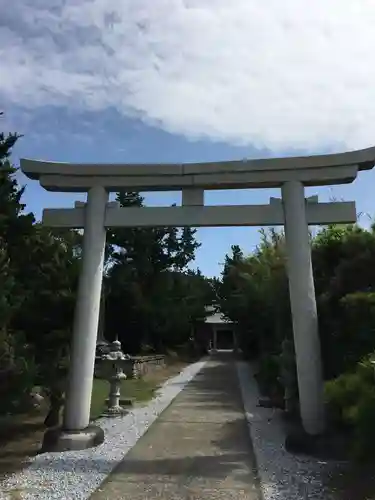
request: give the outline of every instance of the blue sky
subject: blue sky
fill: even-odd
[[[40,118],[40,130],[34,130],[29,139],[27,132],[19,141],[14,151],[14,158],[17,162],[20,157],[66,161],[101,162],[173,162],[216,161],[235,158],[272,156],[272,152],[265,150],[257,150],[249,146],[236,146],[204,140],[198,141],[188,140],[182,136],[170,134],[159,129],[142,124],[141,120],[124,118],[110,113],[94,113],[84,116],[67,116],[55,109],[44,111]],[[208,276],[217,275],[221,270],[220,264],[232,244],[238,244],[248,253],[255,247],[259,240],[257,228],[200,228],[197,234],[198,240],[203,244],[197,253],[195,264]],[[307,188],[307,195],[319,194],[322,202],[334,197],[357,201],[358,212],[366,212],[372,215],[375,211],[374,197],[372,193],[375,182],[375,171],[361,173],[358,179],[351,185],[322,188]],[[28,210],[33,211],[37,218],[41,218],[41,212],[44,207],[56,207],[73,206],[75,200],[84,199],[85,195],[46,192],[36,181],[31,181],[20,175],[20,182],[27,186],[24,198]],[[206,204],[267,204],[270,196],[279,196],[280,192],[276,189],[264,190],[231,190],[206,193]],[[169,205],[180,200],[180,193],[148,193],[145,200],[148,205]],[[89,134],[85,140],[79,133],[79,123],[84,120],[89,123]],[[43,139],[44,134],[51,134],[45,142]],[[367,223],[366,218],[362,217],[363,223]],[[284,154],[294,154],[293,150]],[[38,134],[38,141],[33,135]]]
[[[16,164],[21,157],[60,161],[105,162],[180,162],[209,161],[341,151],[374,145],[375,102],[373,51],[375,44],[375,10],[371,1],[353,2],[349,0],[286,0],[281,4],[275,0],[236,0],[231,3],[223,0],[115,0],[26,0],[14,3],[10,11],[5,0],[0,0],[0,32],[2,55],[0,59],[0,107],[5,113],[1,128],[25,134],[15,147],[13,158]],[[233,243],[250,252],[259,241],[257,228],[199,229],[198,240],[203,244],[197,253],[196,263],[206,275],[218,275],[225,254]],[[363,172],[352,185],[307,190],[307,195],[318,194],[323,202],[333,197],[357,201],[357,211],[372,216],[375,212],[373,189],[375,172]],[[44,192],[36,182],[19,177],[27,186],[25,200],[27,207],[39,218],[44,207],[72,206],[75,200],[83,197]],[[267,203],[270,196],[279,196],[278,190],[216,191],[205,196],[208,204],[246,204]],[[146,194],[147,205],[167,205],[179,201],[178,193]],[[362,224],[368,224],[368,217],[362,216]]]

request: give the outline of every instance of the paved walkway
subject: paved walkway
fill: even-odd
[[[259,500],[260,496],[252,448],[244,413],[235,364],[230,353],[219,353],[209,360],[205,367],[162,414],[113,472],[99,490],[92,495],[91,500],[155,500],[159,499],[180,500]]]

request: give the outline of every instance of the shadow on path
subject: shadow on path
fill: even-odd
[[[96,500],[128,498],[133,500],[144,499],[170,498],[175,500],[184,499],[219,499],[258,500],[260,496],[253,451],[244,414],[242,400],[233,355],[220,353],[212,357],[201,372],[184,389],[144,435],[91,498]]]

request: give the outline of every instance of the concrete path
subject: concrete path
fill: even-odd
[[[254,456],[244,413],[235,364],[231,353],[219,353],[209,360],[203,369],[162,414],[97,491],[92,495],[91,500],[151,500],[158,499],[181,500],[260,500],[259,486],[255,467]]]

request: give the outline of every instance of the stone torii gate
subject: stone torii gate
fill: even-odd
[[[67,390],[63,427],[53,438],[55,450],[82,449],[97,444],[105,438],[98,428],[89,424],[90,409],[101,293],[106,227],[193,226],[285,226],[288,272],[302,422],[306,432],[314,436],[323,433],[325,426],[321,357],[308,225],[356,222],[355,202],[319,203],[316,196],[305,200],[304,187],[349,183],[356,178],[358,171],[371,169],[375,163],[375,148],[338,154],[269,159],[187,164],[74,164],[49,162],[21,159],[21,168],[26,176],[39,182],[46,190],[66,192],[87,192],[87,203],[76,203],[76,208],[44,209],[42,224],[53,227],[84,228],[84,248],[73,329],[69,382]],[[210,189],[281,188],[281,200],[272,198],[268,205],[204,206],[204,191]],[[139,207],[120,208],[116,202],[108,202],[109,193],[123,190],[142,191],[182,191],[182,207]]]

